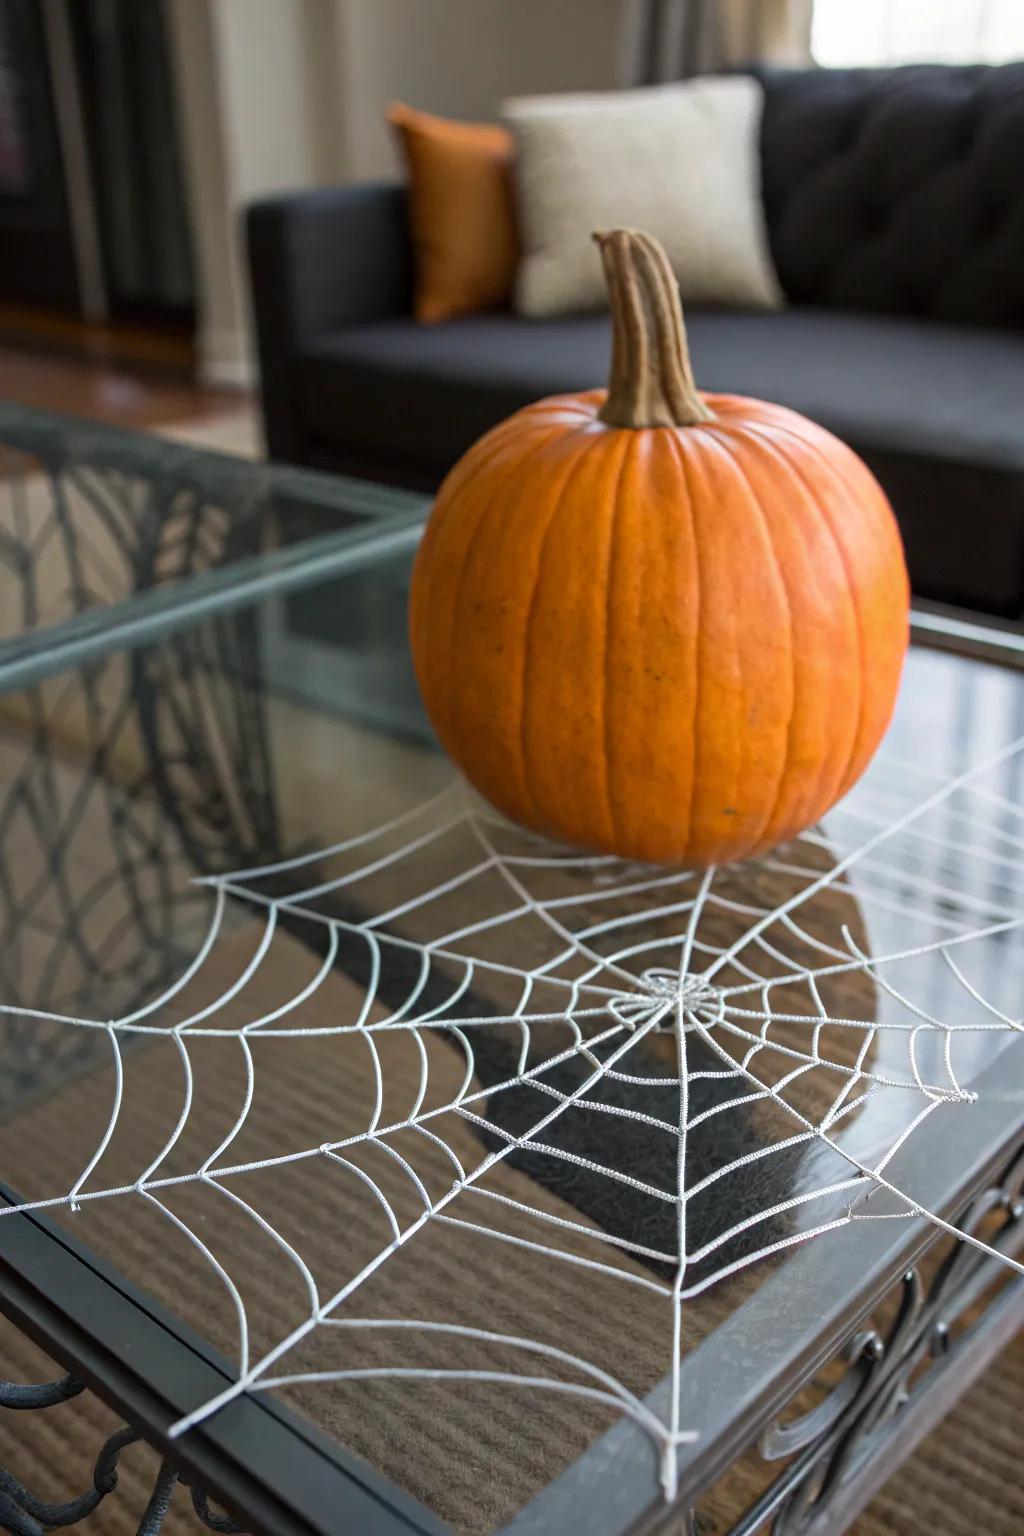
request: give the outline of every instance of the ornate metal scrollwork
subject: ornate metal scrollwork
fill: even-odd
[[[957,1321],[977,1302],[999,1272],[996,1259],[952,1238],[946,1255],[927,1283],[919,1267],[909,1270],[900,1280],[896,1313],[885,1329],[869,1327],[857,1333],[843,1349],[849,1369],[826,1397],[801,1416],[773,1423],[762,1435],[759,1450],[766,1461],[788,1460],[787,1468],[733,1527],[733,1536],[750,1536],[770,1529],[772,1536],[803,1536],[803,1532],[827,1529],[828,1509],[836,1494],[853,1478],[892,1428],[902,1409],[920,1391],[927,1391],[928,1367],[965,1345],[953,1332]],[[975,1198],[957,1224],[962,1232],[975,1233],[984,1225],[989,1244],[1010,1253],[1024,1243],[1024,1153],[1018,1153],[1000,1182]]]
[[[141,1438],[136,1431],[126,1425],[109,1436],[101,1445],[93,1466],[92,1485],[76,1497],[62,1502],[45,1500],[27,1488],[10,1473],[0,1466],[0,1529],[12,1536],[42,1536],[45,1531],[73,1526],[90,1515],[118,1486],[118,1460],[125,1449]],[[25,1384],[0,1380],[0,1408],[28,1412],[45,1410],[75,1398],[86,1390],[84,1384],[69,1375],[52,1382]],[[158,1536],[177,1485],[185,1480],[167,1460],[162,1464],[138,1528],[138,1536]],[[203,1490],[189,1487],[193,1508],[205,1528],[218,1533],[239,1533],[244,1529],[228,1515],[213,1511]]]
[[[895,1415],[908,1397],[907,1381],[928,1350],[930,1329],[923,1323],[924,1313],[934,1305],[936,1298],[926,1298],[919,1272],[914,1268],[902,1277],[900,1302],[895,1319],[884,1337],[870,1330],[848,1374],[827,1399],[803,1419],[768,1432],[762,1447],[764,1455],[780,1454],[780,1447],[797,1441],[814,1449],[809,1468],[784,1501],[772,1526],[773,1536],[796,1536],[822,1508],[870,1437]],[[829,1420],[823,1432],[814,1437],[817,1417]]]

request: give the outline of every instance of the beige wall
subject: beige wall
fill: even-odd
[[[484,120],[495,118],[504,97],[517,94],[604,87],[616,83],[623,0],[334,0],[338,10],[339,78],[344,82],[346,102],[347,169],[353,180],[395,173],[395,159],[382,114],[388,102],[395,99],[445,115]]]
[[[251,382],[254,367],[238,212],[255,197],[292,188],[394,175],[397,169],[382,112],[393,98],[439,113],[468,118],[492,119],[507,95],[616,84],[623,18],[630,0],[166,0],[200,288],[200,356],[207,381],[227,385]]]

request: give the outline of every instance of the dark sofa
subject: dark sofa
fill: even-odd
[[[1024,63],[992,67],[911,66],[888,70],[758,71],[766,90],[762,135],[763,193],[773,256],[790,305],[778,313],[687,311],[696,376],[704,388],[768,397],[810,415],[851,444],[868,462],[889,494],[901,524],[916,593],[1011,616],[1024,616]],[[268,451],[272,456],[429,491],[474,439],[510,412],[536,398],[605,382],[609,325],[602,314],[533,322],[500,312],[424,328],[410,318],[412,272],[404,189],[393,185],[368,185],[275,198],[251,207],[247,226]]]

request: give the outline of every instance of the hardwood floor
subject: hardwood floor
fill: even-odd
[[[96,326],[65,316],[0,304],[0,399],[137,429],[144,429],[215,418],[253,398],[245,391],[214,391],[196,383],[194,351],[188,330],[168,324]]]
[[[186,318],[157,316],[131,320],[119,319],[101,323],[88,321],[62,311],[0,301],[0,341],[37,348],[43,347],[61,354],[99,362],[133,363],[161,368],[189,379],[195,374],[194,325]]]
[[[214,392],[184,380],[168,379],[121,364],[103,364],[77,359],[43,355],[26,349],[0,344],[0,399],[137,429],[216,417],[246,397],[239,392]]]

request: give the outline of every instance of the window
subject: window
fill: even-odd
[[[814,0],[812,31],[812,54],[817,63],[827,66],[887,65],[914,62],[999,62],[1024,58],[1024,3],[1020,0]]]

